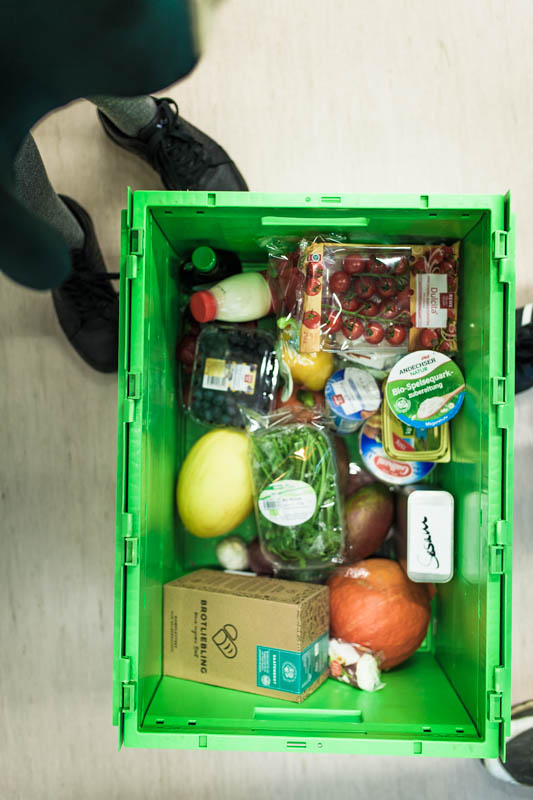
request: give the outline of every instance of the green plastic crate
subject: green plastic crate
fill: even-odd
[[[270,751],[305,750],[318,753],[362,753],[490,758],[503,754],[510,720],[511,564],[514,368],[514,223],[506,196],[379,195],[312,196],[250,193],[138,192],[129,195],[128,209],[123,212],[122,239],[118,438],[118,483],[115,608],[114,721],[120,728],[120,743],[134,747]],[[179,405],[175,349],[182,303],[176,279],[180,256],[201,243],[237,251],[250,266],[265,261],[259,240],[275,235],[305,235],[343,231],[351,241],[384,243],[462,241],[459,311],[460,363],[469,388],[462,412],[453,420],[453,463],[437,465],[435,481],[454,495],[456,507],[455,578],[437,590],[433,628],[420,651],[401,667],[385,675],[386,690],[369,695],[330,679],[301,705],[162,676],[162,584],[191,569],[215,564],[213,540],[198,540],[183,531],[175,508],[175,484],[180,464],[193,442],[206,430],[187,419]],[[253,521],[247,521],[238,532],[249,538],[253,535]]]

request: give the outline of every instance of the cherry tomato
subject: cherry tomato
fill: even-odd
[[[338,271],[333,273],[329,279],[329,288],[331,292],[337,294],[346,292],[349,288],[350,284],[350,276],[346,272],[342,271]]]
[[[288,311],[292,311],[296,305],[297,299],[305,282],[305,277],[299,269],[293,269],[289,272],[286,272],[283,279],[280,283],[283,299],[283,303],[286,307]]]
[[[366,300],[368,299],[375,293],[376,289],[375,281],[371,278],[365,277],[359,277],[355,279],[354,289],[356,293],[361,299]]]
[[[444,274],[454,274],[455,272],[455,266],[449,261],[441,261],[443,262],[439,264],[439,273]]]
[[[413,327],[409,313],[403,310],[394,321],[399,324],[406,325],[408,328]],[[416,325],[413,326],[416,327]]]
[[[309,296],[316,296],[320,292],[321,286],[321,282],[316,278],[307,278],[305,286],[305,293]]]
[[[426,271],[426,261],[424,257],[420,257],[415,260],[415,261],[413,265],[413,271],[416,273],[425,273]]]
[[[362,322],[356,319],[348,318],[344,317],[342,321],[342,332],[347,339],[354,340],[359,338],[363,333],[363,327]]]
[[[446,353],[451,351],[451,346],[449,342],[445,340],[438,345],[437,350],[440,352]]]
[[[380,309],[380,306],[376,303],[372,301],[367,301],[360,307],[359,312],[360,314],[366,317],[373,317],[377,316]]]
[[[176,354],[178,359],[183,365],[192,367],[195,358],[196,342],[197,336],[192,333],[186,333],[178,344]]]
[[[457,332],[456,325],[452,323],[453,324],[449,324],[447,328],[447,332],[452,336],[455,336]]]
[[[367,261],[359,254],[355,253],[351,253],[344,258],[343,267],[344,272],[349,275],[358,274],[367,271]]]
[[[395,299],[397,304],[400,309],[405,310],[410,310],[410,298],[414,291],[407,287],[397,294]]]
[[[410,315],[411,326],[413,327],[417,327],[416,314],[417,313],[414,313]]]
[[[309,311],[304,314],[303,321],[304,326],[310,329],[315,329],[319,327],[321,319],[320,315],[315,311]]]
[[[423,329],[421,336],[421,343],[424,348],[431,349],[435,349],[439,341],[439,337],[435,329]]]
[[[359,300],[353,296],[349,296],[341,299],[341,305],[344,310],[349,311],[356,311],[359,305]]]
[[[447,314],[448,319],[452,321],[455,321],[456,317],[455,311],[452,309],[448,309]]]
[[[388,277],[383,277],[378,280],[377,285],[377,290],[380,296],[384,298],[389,298],[394,296],[397,290],[396,284],[394,280]]]
[[[393,319],[398,316],[400,312],[400,308],[395,301],[389,301],[381,305],[382,307],[379,312],[379,315],[385,319]]]
[[[367,325],[365,329],[364,336],[365,340],[370,344],[378,344],[383,340],[385,333],[382,325],[376,322],[372,322]]]
[[[324,333],[330,334],[338,332],[342,326],[342,319],[340,313],[337,311],[330,311],[326,316],[324,323]]]
[[[395,324],[391,326],[386,330],[385,335],[389,344],[393,346],[397,346],[401,345],[404,341],[406,337],[407,333],[407,329],[400,325]]]
[[[387,268],[384,262],[380,261],[375,255],[371,255],[369,259],[368,267],[370,272],[377,274],[382,274],[386,272]]]
[[[402,256],[395,266],[394,266],[392,271],[394,275],[399,275],[404,274],[408,269],[409,263],[408,265],[408,260],[406,256]]]

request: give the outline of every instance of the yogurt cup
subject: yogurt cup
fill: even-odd
[[[347,435],[356,431],[363,425],[365,421],[377,411],[381,405],[382,395],[379,385],[371,374],[362,369],[355,367],[346,367],[335,372],[328,380],[325,391],[325,398],[327,414],[337,434]]]
[[[453,418],[461,408],[465,392],[465,382],[459,367],[449,357],[437,351],[423,350],[410,353],[404,357],[392,368],[385,389],[386,399],[392,413],[403,422],[415,428],[429,428],[442,425]]]

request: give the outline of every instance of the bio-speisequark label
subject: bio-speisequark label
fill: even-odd
[[[462,406],[465,392],[465,382],[459,367],[447,356],[436,351],[423,350],[408,354],[393,367],[386,385],[386,398],[392,412],[403,422],[416,428],[429,428],[441,425],[455,416]]]

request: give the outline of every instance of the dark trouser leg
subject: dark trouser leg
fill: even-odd
[[[76,218],[57,194],[50,183],[38,149],[32,136],[28,134],[17,153],[14,163],[15,193],[20,202],[29,210],[41,219],[55,228],[64,238],[70,250],[82,248],[84,243],[84,233]]]

